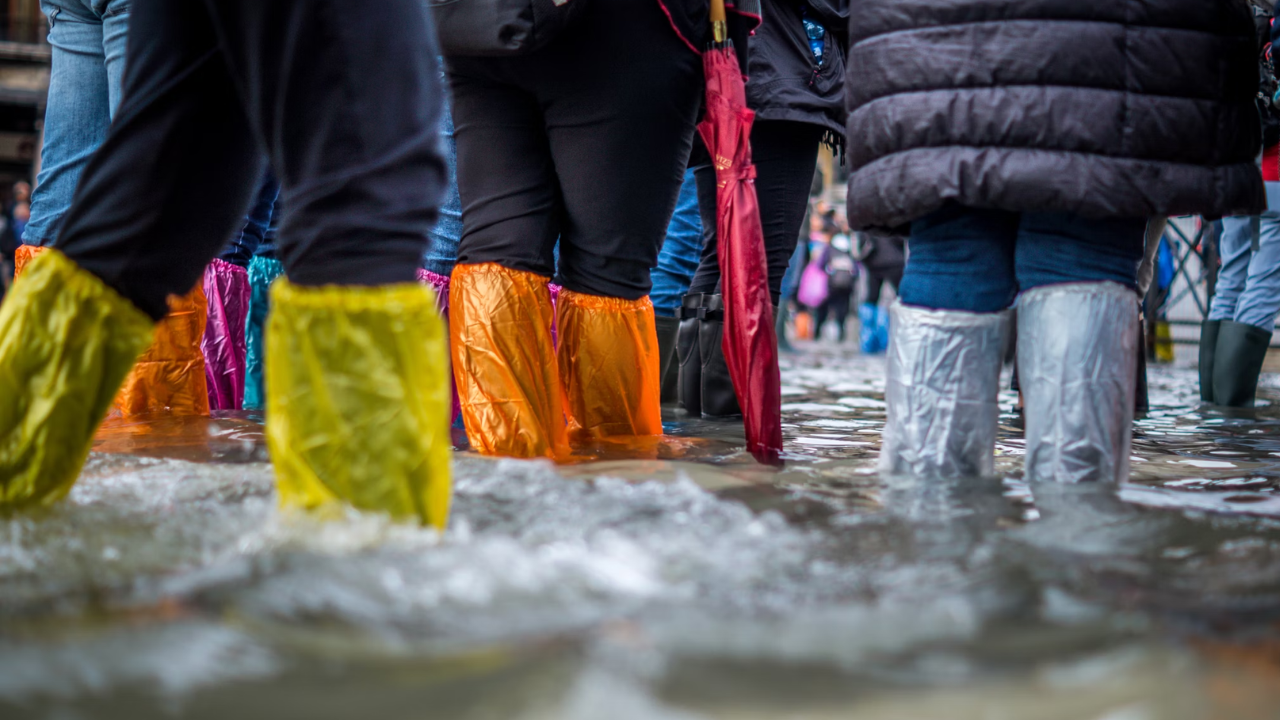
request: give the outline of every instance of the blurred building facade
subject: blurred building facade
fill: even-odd
[[[47,42],[47,21],[41,13],[39,0],[0,0],[0,195],[6,194],[13,182],[20,180],[33,181],[38,170],[41,126],[49,83],[51,50]]]

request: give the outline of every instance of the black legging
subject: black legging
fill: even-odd
[[[604,0],[590,4],[580,24],[536,54],[512,59],[458,58],[449,62],[464,228],[458,254],[458,264],[498,263],[508,268],[544,276],[556,275],[554,248],[559,240],[559,282],[574,292],[636,300],[650,293],[650,277],[679,193],[703,88],[701,59],[673,30],[669,20],[654,0]]]
[[[867,295],[864,302],[871,304],[878,304],[880,300],[884,283],[888,282],[897,294],[903,275],[904,269],[900,266],[896,268],[887,268],[867,267]]]
[[[753,156],[757,169],[756,185],[769,267],[769,285],[774,305],[779,305],[782,283],[793,255],[808,206],[818,152],[825,129],[817,125],[785,121],[759,121],[754,126],[751,137]],[[703,256],[690,288],[690,294],[717,293],[720,280],[715,220],[716,214],[716,177],[705,148],[699,141],[689,165],[695,168],[703,226]]]
[[[413,282],[448,177],[437,137],[443,98],[433,29],[418,0],[385,0],[373,11],[349,0],[314,0],[306,2],[134,0],[122,103],[102,150],[89,162],[55,247],[157,320],[168,312],[167,296],[187,294],[241,224],[262,176],[264,153],[282,182],[285,212],[278,253],[292,281],[305,285]]]
[[[847,321],[850,312],[852,297],[852,289],[841,291],[832,291],[825,302],[815,309],[813,331],[815,339],[821,339],[822,328],[830,317],[837,323],[839,341],[844,341],[846,337]]]

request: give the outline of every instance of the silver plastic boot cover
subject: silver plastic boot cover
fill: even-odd
[[[1134,292],[1118,284],[1104,282],[1048,286],[1023,293],[1018,302],[1018,361],[1020,382],[1024,397],[1026,425],[1026,476],[1028,480],[1075,482],[1098,481],[1123,482],[1128,476],[1136,386],[1138,339],[1138,298]]]
[[[886,392],[887,414],[880,465],[882,472],[928,477],[968,477],[989,475],[993,472],[995,444],[999,417],[998,401],[999,381],[1009,325],[1009,313],[984,314],[930,310],[896,303],[892,309]]]

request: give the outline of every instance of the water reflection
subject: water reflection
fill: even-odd
[[[884,416],[880,363],[825,350],[785,360],[786,467],[764,469],[750,460],[736,426],[668,416],[668,438],[638,443],[601,443],[575,448],[581,461],[561,467],[458,455],[455,521],[443,536],[356,513],[333,523],[277,510],[258,417],[230,414],[202,420],[154,418],[105,425],[84,476],[68,501],[41,514],[0,520],[0,717],[615,718],[1152,718],[1272,718],[1280,705],[1276,624],[1280,619],[1280,496],[1275,493],[1280,446],[1280,413],[1271,408],[1227,414],[1200,410],[1190,371],[1160,368],[1152,381],[1154,410],[1139,423],[1132,484],[1122,489],[1027,484],[1020,479],[1022,444],[1012,396],[1006,397],[997,477],[953,482],[879,478],[874,465]]]

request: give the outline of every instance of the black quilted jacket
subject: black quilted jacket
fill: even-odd
[[[952,201],[968,206],[1016,211],[1062,211],[1097,217],[1142,217],[1183,214],[1225,215],[1258,212],[1265,204],[1262,181],[1255,162],[1262,140],[1254,99],[1258,86],[1255,30],[1248,7],[1237,0],[852,0],[847,84],[850,224],[861,229],[901,226]]]

